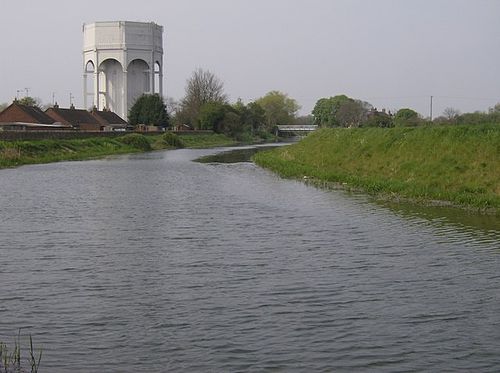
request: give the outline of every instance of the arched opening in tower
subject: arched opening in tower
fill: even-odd
[[[162,80],[161,66],[159,62],[157,60],[154,65],[154,93],[156,93],[162,95],[162,83],[161,78]]]
[[[149,65],[145,61],[141,59],[136,59],[131,61],[127,69],[127,74],[128,106],[128,110],[132,107],[135,102],[142,94],[147,93],[152,93],[150,86],[151,85],[150,78],[150,73],[151,73]]]
[[[120,62],[114,59],[106,59],[101,63],[100,68],[101,72],[99,85],[100,89],[99,98],[99,108],[108,109],[116,113],[121,113],[123,108],[124,86],[123,68]]]
[[[95,86],[94,88],[94,76],[96,72],[94,63],[92,60],[88,60],[85,65],[84,72],[84,105],[87,110],[98,104],[95,100],[94,93]]]

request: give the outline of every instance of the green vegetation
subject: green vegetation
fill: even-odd
[[[142,94],[135,102],[133,106],[132,106],[128,115],[129,123],[134,126],[140,124],[151,125],[163,127],[167,127],[169,119],[167,113],[166,106],[162,98],[157,94]]]
[[[65,160],[81,160],[121,154],[143,152],[153,150],[168,149],[184,147],[200,148],[220,146],[235,145],[235,141],[221,134],[208,133],[177,136],[171,133],[167,133],[147,136],[135,133],[112,138],[108,137],[100,137],[84,139],[58,140],[9,141],[0,141],[0,168],[13,167],[26,164],[47,163]]]
[[[285,93],[278,91],[271,91],[254,102],[262,108],[265,119],[265,129],[269,131],[273,131],[276,125],[284,125],[293,123],[297,113],[300,107],[295,99],[291,98]]]
[[[171,132],[167,132],[161,136],[161,140],[167,147],[180,148],[184,148],[185,146],[184,142],[180,139],[180,137],[175,134]]]
[[[175,115],[175,122],[179,124],[187,124],[194,128],[201,129],[205,129],[200,122],[200,118],[202,107],[207,104],[227,104],[227,97],[224,91],[223,82],[216,76],[212,72],[199,68],[193,72],[191,76],[187,81],[184,98],[181,101]]]
[[[18,103],[22,105],[30,106],[34,106],[40,108],[42,107],[41,101],[39,98],[29,97],[31,96],[26,96],[18,100]]]
[[[274,134],[276,125],[294,123],[299,106],[297,102],[286,94],[278,91],[272,91],[252,102],[245,104],[240,100],[235,103],[229,103],[227,96],[224,92],[224,86],[222,81],[209,71],[198,68],[187,81],[185,96],[178,104],[170,102],[172,122],[177,126],[186,126],[197,129],[213,131],[230,137],[240,142],[250,142],[268,139],[269,135]]]
[[[192,148],[206,148],[222,146],[228,146],[237,145],[237,142],[223,134],[217,134],[203,133],[201,134],[179,134],[180,139],[185,147]]]
[[[255,160],[258,164],[274,171],[285,177],[309,179],[319,184],[324,183],[342,184],[347,188],[358,189],[381,196],[429,202],[438,200],[500,214],[500,125],[482,125],[480,126],[438,126],[382,128],[322,129],[312,134],[297,144],[256,154]]]
[[[117,138],[117,142],[118,141],[124,144],[143,151],[147,151],[152,150],[152,147],[150,142],[147,137],[141,134],[135,133],[130,133],[132,134],[127,134],[122,137]]]
[[[420,119],[418,113],[411,109],[407,108],[403,108],[399,110],[398,110],[395,115],[393,119],[394,125],[399,126],[415,126],[419,124]]]
[[[24,372],[28,372],[22,368],[21,359],[21,355],[20,332],[14,342],[14,346],[13,351],[9,351],[9,349],[5,343],[0,342],[0,372],[5,373]],[[30,372],[33,373],[37,373],[40,365],[42,354],[42,350],[40,349],[37,354],[34,348],[32,338],[30,334],[29,339],[29,348],[27,361],[31,369]]]

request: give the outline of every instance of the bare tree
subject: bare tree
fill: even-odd
[[[443,115],[450,121],[454,120],[455,119],[460,115],[460,111],[457,109],[451,107],[447,107],[443,112]]]
[[[493,107],[490,107],[488,112],[491,114],[496,113],[500,113],[500,103],[495,104]]]
[[[193,72],[192,76],[187,81],[185,97],[181,100],[181,108],[184,117],[188,118],[192,125],[196,125],[200,112],[201,106],[210,102],[227,103],[227,97],[224,91],[223,82],[212,73],[210,71],[199,68]]]

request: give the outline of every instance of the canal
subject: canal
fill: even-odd
[[[249,162],[217,163],[219,159],[193,160],[219,151],[182,149],[79,162],[64,162],[0,170],[0,339],[10,345],[20,328],[23,342],[31,332],[35,346],[44,348],[40,372],[110,372],[367,371],[497,371],[500,364],[500,227],[498,218],[476,217],[460,211],[382,204],[360,194],[320,190],[297,181],[283,180]]]

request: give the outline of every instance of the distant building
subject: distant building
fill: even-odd
[[[72,105],[69,109],[61,108],[56,104],[51,108],[47,109],[45,113],[55,121],[57,121],[65,125],[70,126],[78,130],[96,132],[101,130],[101,126],[99,122],[89,111],[82,109],[77,109]]]
[[[90,113],[100,123],[100,127],[101,131],[123,131],[127,130],[128,124],[127,122],[115,113],[111,111],[107,110],[99,111],[94,107]]]
[[[162,83],[163,79],[163,27],[153,23],[121,21],[112,22],[96,22],[83,25],[84,108],[96,106],[97,110],[108,108],[123,118],[127,117],[128,112],[138,97],[145,93],[151,94],[157,93],[162,97],[163,89]],[[92,87],[89,87],[89,76]]]
[[[19,103],[16,100],[1,112],[0,113],[0,128],[3,130],[60,130],[71,129],[71,126],[62,123],[48,115],[39,108],[35,106],[23,105]]]
[[[34,106],[23,105],[15,101],[0,113],[0,130],[75,130],[95,132],[102,131],[124,131],[128,129],[128,123],[118,115],[108,110],[99,111],[94,108],[91,112],[81,109],[76,109],[73,105],[69,108],[61,108],[56,104],[44,112],[39,108]]]

